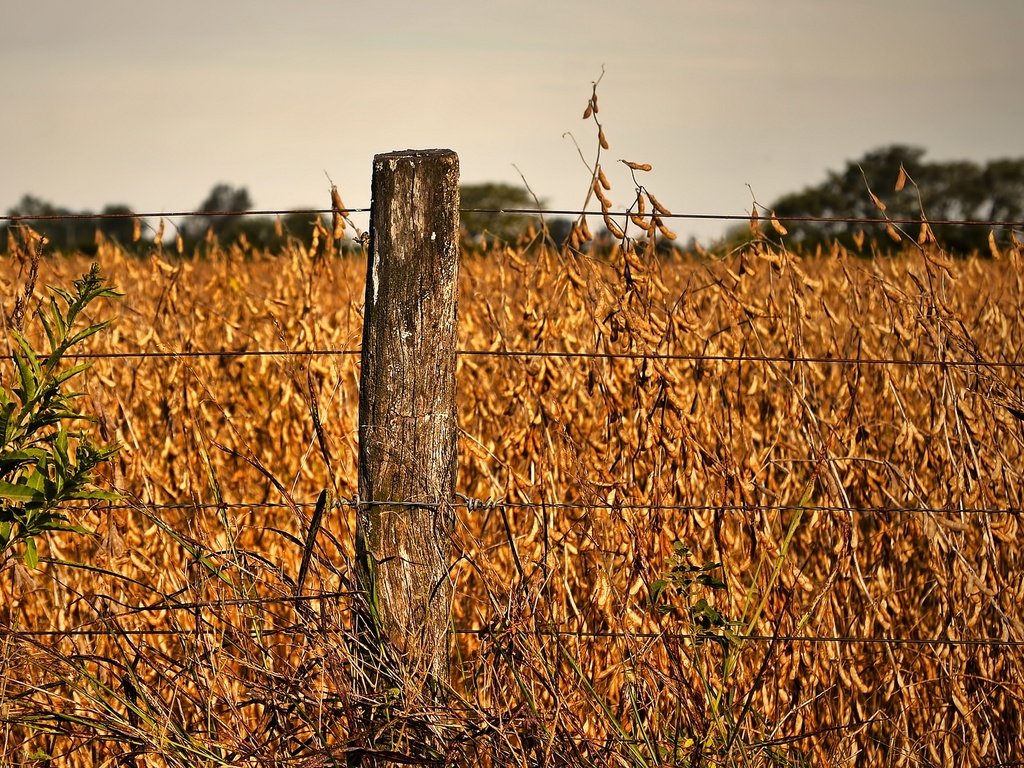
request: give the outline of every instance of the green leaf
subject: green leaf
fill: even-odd
[[[63,298],[66,303],[69,307],[73,304],[74,298],[70,292],[58,286],[48,285],[47,288],[54,294]],[[75,281],[76,285],[79,281]]]
[[[24,479],[24,484],[30,488],[41,493],[45,494],[46,483],[48,476],[49,459],[48,455],[44,455],[36,465],[35,470],[29,474]],[[45,501],[45,495],[41,498]]]
[[[53,325],[57,325],[57,331],[55,332],[45,313],[40,311],[38,315],[47,337],[49,347],[52,351],[59,343],[58,340],[66,335],[66,327],[64,326],[63,319],[57,307],[55,299],[51,296],[50,303],[51,309],[50,313],[53,317]]]
[[[24,465],[37,462],[44,452],[40,449],[36,448],[28,448],[28,449],[5,452],[0,454],[0,474],[7,475],[12,473]]]
[[[38,552],[33,538],[30,537],[25,539],[25,546],[24,561],[26,566],[30,569],[36,569],[38,562]]]
[[[690,610],[692,618],[701,626],[706,629],[723,626],[725,621],[721,613],[708,603],[707,600],[702,598],[693,605]]]
[[[18,373],[21,386],[14,390],[24,406],[35,399],[42,374],[34,353],[27,341],[16,332],[11,332],[19,348],[13,351],[13,357]]]
[[[12,422],[12,416],[15,410],[16,405],[13,401],[9,401],[4,398],[4,402],[0,409],[0,445],[5,446],[9,443],[13,435],[16,424]]]
[[[68,433],[63,428],[57,431],[52,443],[54,449],[55,465],[59,472],[64,473],[70,464],[69,455]]]
[[[106,491],[96,488],[77,490],[63,496],[65,500],[77,500],[75,501],[85,500],[118,501],[122,498],[119,493]]]
[[[65,515],[51,511],[41,510],[34,513],[30,511],[23,519],[20,523],[25,533],[34,536],[52,530],[63,530],[68,524],[68,519]]]
[[[13,484],[0,479],[0,498],[23,503],[39,502],[45,499],[41,488],[35,488],[25,484]],[[33,473],[34,476],[39,473]]]
[[[53,376],[52,383],[56,386],[60,386],[73,377],[86,370],[90,367],[90,363],[83,363],[72,367]],[[65,393],[66,398],[78,397],[79,393]]]
[[[652,605],[656,604],[658,600],[668,585],[668,582],[664,579],[659,578],[652,583],[649,590],[650,594],[649,598],[651,606]]]
[[[727,588],[727,584],[723,579],[705,574],[703,574],[697,578],[697,582],[702,585],[714,589],[723,590]]]

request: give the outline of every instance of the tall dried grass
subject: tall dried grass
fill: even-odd
[[[802,260],[758,243],[718,260],[614,250],[599,258],[536,243],[467,256],[463,264],[460,368],[460,490],[466,496],[457,531],[454,688],[443,712],[429,712],[397,691],[386,701],[395,734],[362,734],[349,679],[352,509],[341,503],[326,514],[300,597],[295,585],[315,499],[327,487],[343,500],[356,490],[358,356],[308,352],[359,347],[364,262],[293,242],[282,254],[216,248],[204,259],[137,258],[105,242],[96,257],[109,281],[125,294],[112,332],[94,340],[95,353],[160,353],[153,357],[99,358],[89,373],[88,395],[104,436],[124,444],[106,479],[126,502],[74,513],[96,536],[54,535],[42,548],[43,566],[34,573],[9,560],[0,574],[0,751],[4,765],[328,765],[386,754],[402,732],[436,762],[490,765],[993,765],[1022,760],[1022,647],[971,641],[1023,641],[1020,531],[1023,405],[1017,373],[1024,337],[1022,249],[1003,251],[1001,260],[950,261],[932,246],[873,261],[839,250]],[[44,260],[40,282],[67,284],[87,266],[79,256]],[[219,349],[285,355],[177,355]],[[513,351],[588,353],[584,356],[518,356]],[[16,269],[2,277],[6,296],[15,295]]]

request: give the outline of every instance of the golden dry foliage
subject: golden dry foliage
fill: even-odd
[[[445,712],[423,712],[398,694],[385,705],[408,738],[435,745],[437,760],[485,765],[989,765],[1021,759],[1023,647],[974,641],[1024,641],[1020,518],[1023,408],[1018,375],[1024,332],[1021,248],[1003,249],[1000,260],[950,261],[934,249],[871,261],[837,250],[818,259],[799,259],[756,243],[723,260],[642,254],[616,246],[601,256],[537,245],[468,256],[462,265],[460,397],[460,490],[470,501],[458,511],[453,685]],[[340,353],[360,346],[364,262],[356,256],[325,258],[296,242],[277,255],[216,248],[207,259],[134,258],[103,242],[97,259],[111,283],[126,294],[113,333],[96,339],[95,352],[154,355],[95,360],[88,389],[100,431],[125,445],[107,479],[126,503],[78,513],[96,537],[54,536],[40,571],[27,572],[11,560],[0,574],[0,742],[4,765],[101,766],[134,756],[141,765],[331,765],[367,742],[351,712],[349,598],[353,514],[345,504],[327,514],[305,580],[302,602],[293,598],[313,503],[324,487],[344,499],[356,491],[358,356]],[[80,257],[46,259],[40,282],[66,284],[86,266]],[[288,354],[188,356],[207,349]],[[726,588],[686,578],[686,573],[720,576]],[[4,270],[5,297],[17,290],[16,270]]]

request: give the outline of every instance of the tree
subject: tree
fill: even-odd
[[[568,241],[573,227],[573,223],[572,219],[562,216],[558,216],[546,220],[549,235],[556,244],[562,245]]]
[[[221,240],[229,240],[238,236],[242,217],[237,215],[224,215],[225,212],[238,213],[250,210],[252,206],[252,201],[247,189],[243,187],[234,187],[226,183],[218,183],[212,189],[206,198],[197,209],[198,215],[189,218],[182,226],[183,235],[188,239],[194,241],[201,239],[210,230]]]
[[[135,221],[132,216],[133,210],[125,204],[109,204],[102,209],[101,214],[113,218],[101,218],[96,221],[96,228],[107,238],[123,245],[127,245],[133,242],[134,236]]]
[[[460,188],[461,227],[465,238],[474,239],[485,236],[511,242],[515,240],[525,231],[533,217],[523,215],[502,213],[501,211],[536,208],[537,203],[525,188],[508,184],[491,182],[478,184],[464,184]]]
[[[318,218],[323,228],[330,232],[329,223],[325,216],[312,213],[289,213],[280,217],[280,227],[274,217],[266,216],[251,216],[237,217],[235,224],[225,235],[233,240],[244,236],[247,243],[254,248],[271,250],[283,247],[291,236],[303,242],[309,244]]]
[[[1024,219],[1024,158],[1019,159],[1001,159],[990,162],[982,173],[981,183],[989,195],[986,200],[987,210],[983,211],[984,218],[991,220],[1008,220],[1019,221]]]
[[[218,183],[211,190],[204,201],[196,209],[196,215],[191,216],[182,224],[181,229],[186,248],[190,251],[211,232],[223,245],[243,239],[251,248],[271,250],[281,248],[293,237],[309,244],[318,219],[321,227],[330,231],[330,221],[325,217],[312,212],[293,212],[282,215],[279,222],[272,216],[244,215],[253,208],[253,202],[246,187],[237,187],[224,183]]]
[[[879,218],[885,215],[892,219],[920,220],[923,214],[930,220],[1017,220],[1024,211],[1024,159],[992,161],[983,167],[969,161],[927,162],[923,148],[903,145],[893,145],[869,151],[859,160],[848,162],[842,171],[829,173],[821,184],[781,197],[770,206],[788,229],[787,243],[808,249],[837,240],[848,246],[853,245],[857,231],[865,229],[865,225],[845,222],[815,222],[785,221],[788,217]],[[986,249],[989,229],[983,226],[935,225],[933,229],[940,243],[951,251],[962,253]],[[895,189],[902,167],[914,183],[906,183],[900,191]],[[884,215],[870,195],[875,195],[885,206]],[[888,247],[889,238],[878,238],[879,246]]]

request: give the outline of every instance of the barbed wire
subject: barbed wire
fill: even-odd
[[[885,637],[881,636],[752,634],[707,632],[649,631],[638,632],[561,629],[545,626],[528,629],[493,627],[470,628],[456,626],[450,630],[455,636],[496,637],[544,637],[589,640],[606,640],[681,641],[702,644],[713,642],[763,644],[767,643],[862,646],[866,645],[963,648],[1024,648],[1024,640],[989,638],[939,638]],[[247,628],[228,627],[188,628],[123,628],[79,626],[65,629],[30,629],[0,627],[0,637],[59,637],[148,636],[177,636],[223,634],[231,630],[249,632]],[[304,624],[293,624],[288,626],[260,629],[261,636],[318,634]],[[222,607],[225,602],[212,602],[165,606],[161,610],[191,610]],[[309,597],[303,596],[302,600],[316,600],[337,597],[337,592]],[[97,625],[132,615],[126,613],[97,620]],[[246,599],[246,604],[264,604],[274,600]]]
[[[371,213],[370,207],[340,208],[281,208],[217,211],[186,210],[163,212],[137,212],[21,214],[0,215],[0,221],[16,222],[82,220],[120,220],[199,217],[204,218],[309,215],[326,215],[337,213],[344,215]],[[774,219],[782,223],[789,222],[831,224],[898,225],[960,226],[971,227],[982,226],[995,228],[1024,229],[1024,220],[1000,219],[957,219],[897,218],[853,216],[777,215]],[[460,213],[520,216],[587,216],[604,217],[604,212],[600,210],[545,208],[459,208]],[[685,220],[740,221],[745,222],[753,220],[750,214],[696,213],[658,213],[659,218]],[[611,210],[607,213],[614,217],[626,217],[636,212],[631,210]],[[757,217],[757,221],[768,220],[768,215]]]
[[[455,354],[460,357],[603,360],[670,361],[705,363],[813,364],[909,367],[982,368],[998,368],[1017,369],[1024,368],[1024,361],[998,360],[957,360],[933,358],[907,359],[868,357],[837,357],[825,355],[777,355],[628,352],[534,350],[500,350],[456,349]],[[68,353],[65,358],[81,360],[122,360],[218,358],[356,356],[361,355],[361,350],[352,348],[319,348],[306,350],[261,349],[94,352]],[[0,355],[0,359],[12,360],[9,355]]]
[[[862,515],[943,514],[976,516],[999,515],[1024,516],[1024,510],[1018,507],[884,506],[851,507],[845,506],[760,503],[738,504],[709,504],[601,501],[594,502],[561,500],[529,502],[497,500],[492,499],[484,500],[464,497],[444,504],[436,502],[362,500],[355,498],[336,499],[332,506],[337,509],[379,506],[433,509],[442,507],[464,509],[472,513],[481,513],[499,509],[514,510],[604,510],[628,512],[642,512],[651,511],[740,513],[749,512],[790,512],[805,511],[840,514],[845,513]],[[281,509],[310,509],[316,507],[316,502],[274,502],[268,501],[151,503],[142,501],[135,503],[106,503],[89,507],[71,504],[58,505],[62,510],[119,510],[142,509],[152,511],[190,510]]]
[[[724,641],[762,643],[780,642],[785,643],[832,644],[847,645],[930,646],[961,647],[1024,647],[1024,640],[1006,640],[991,638],[912,638],[881,637],[746,634],[702,632],[674,632],[670,631],[654,632],[593,631],[564,629],[540,628],[533,630],[505,630],[488,627],[473,629],[455,627],[452,632],[459,635],[498,636],[506,634],[536,635],[594,640],[598,639],[617,640],[628,639],[657,640],[662,639],[695,641],[701,643]]]
[[[474,350],[456,349],[456,355],[468,357],[509,357],[632,360],[739,363],[820,364],[853,365],[891,365],[895,366],[1000,367],[1015,368],[1024,367],[1024,362],[1014,361],[968,361],[933,359],[904,360],[889,358],[835,357],[824,355],[773,356],[769,355],[636,352],[597,352],[541,350]]]
[[[104,630],[96,629],[32,630],[6,628],[0,627],[0,637],[69,637],[160,636],[223,635],[227,629],[210,627],[205,628],[181,629],[164,628],[130,629],[121,628]],[[308,634],[308,628],[300,625],[291,625],[283,628],[265,628],[260,630],[260,635],[271,636],[289,634]]]

